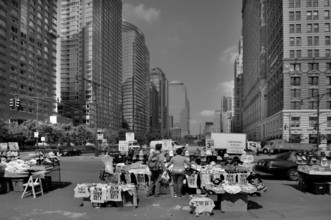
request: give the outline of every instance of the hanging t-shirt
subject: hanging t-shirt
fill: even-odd
[[[194,197],[190,200],[189,205],[195,207],[195,214],[198,215],[204,212],[209,212],[210,214],[215,206],[215,205],[212,199],[204,197],[202,198],[198,197]]]
[[[88,186],[85,184],[77,184],[77,185],[74,189],[74,198],[88,198],[90,195]]]
[[[198,188],[197,179],[198,179],[198,175],[197,174],[193,174],[191,175],[186,175],[187,183],[189,188],[196,188],[194,189]]]
[[[247,177],[250,175],[247,173],[241,173],[237,174],[238,176],[238,183],[243,184],[244,184],[248,182],[247,179]]]
[[[107,200],[110,201],[122,201],[122,198],[121,191],[122,193],[121,186],[115,185],[111,185],[107,187]]]
[[[145,175],[146,174],[135,174],[138,186],[139,185],[145,185],[146,184]]]
[[[131,173],[126,173],[124,174],[126,183],[129,184],[131,183]]]
[[[232,174],[226,173],[228,174],[224,174],[225,181],[226,181],[231,184],[236,182],[236,175],[238,174]]]
[[[105,201],[105,194],[104,196],[105,191],[103,191],[101,187],[92,187],[90,188],[91,194],[90,198],[91,202],[96,203],[104,203]]]
[[[211,184],[210,175],[209,173],[200,173],[201,184],[202,186],[206,185],[210,185]]]

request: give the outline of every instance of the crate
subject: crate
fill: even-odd
[[[24,181],[24,179],[12,179],[11,182],[13,191],[19,192],[23,192],[24,190],[24,185],[23,187]]]
[[[223,194],[220,194],[220,210],[224,212],[230,211],[228,212],[236,211],[243,212],[247,211],[248,201],[248,194],[242,193],[232,194],[227,193]]]
[[[326,184],[323,182],[313,182],[309,184],[309,188],[308,191],[313,194],[318,195],[324,195],[326,191]]]

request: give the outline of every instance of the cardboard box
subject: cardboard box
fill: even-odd
[[[11,180],[12,186],[13,191],[19,192],[23,192],[24,190],[23,183],[24,185],[24,180],[22,179],[13,179]]]
[[[224,194],[220,194],[220,210],[225,212],[238,211],[244,212],[247,211],[248,199],[248,194],[241,193],[233,194],[226,193]]]

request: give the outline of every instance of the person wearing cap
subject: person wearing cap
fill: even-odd
[[[212,152],[210,148],[207,148],[206,151],[206,162],[208,165],[211,161],[212,157]]]

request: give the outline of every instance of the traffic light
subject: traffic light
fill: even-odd
[[[18,98],[16,99],[15,100],[15,109],[16,107],[18,111],[20,108],[21,102],[20,104],[20,99]]]
[[[13,109],[15,108],[15,99],[11,98],[10,101],[10,108]]]

